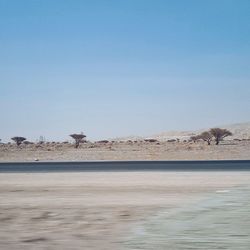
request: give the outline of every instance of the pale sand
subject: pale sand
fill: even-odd
[[[162,209],[174,209],[178,207],[197,202],[207,195],[214,194],[219,190],[221,191],[250,183],[250,172],[110,172],[106,173],[102,172],[95,173],[58,173],[0,174],[0,249],[95,249],[122,249],[126,236],[130,234],[134,225]]]
[[[203,142],[196,143],[184,142],[156,142],[152,143],[148,142],[125,142],[121,143],[117,142],[105,144],[89,143],[83,144],[76,150],[72,144],[56,143],[58,144],[24,145],[18,147],[15,145],[0,144],[0,161],[32,161],[36,160],[45,161],[73,161],[96,160],[217,160],[250,159],[250,141],[225,141],[218,145],[207,145]]]

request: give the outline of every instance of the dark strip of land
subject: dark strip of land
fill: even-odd
[[[96,171],[250,171],[250,160],[219,160],[217,161],[95,161],[73,162],[4,162],[0,163],[0,172],[68,172],[73,172]]]

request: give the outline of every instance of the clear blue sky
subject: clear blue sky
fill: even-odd
[[[185,130],[210,127],[216,125],[250,121],[250,0],[90,0],[89,0],[0,0],[0,138],[6,140],[15,135],[24,136],[33,141],[42,135],[51,140],[62,140],[69,139],[68,134],[84,131],[90,139],[95,139],[131,135],[149,135],[168,130]]]

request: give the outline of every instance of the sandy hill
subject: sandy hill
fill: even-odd
[[[244,139],[250,139],[250,122],[246,122],[248,123],[241,123],[225,126],[223,127],[229,130],[233,133],[233,137],[231,138]]]
[[[225,128],[229,130],[233,133],[233,136],[229,138],[232,139],[250,139],[250,122],[246,122],[248,123],[242,123],[227,125],[217,126],[213,126],[216,127]],[[155,138],[161,141],[172,139],[177,139],[184,140],[190,138],[190,136],[199,134],[200,133],[206,130],[209,130],[209,128],[205,129],[203,129],[195,131],[174,131],[164,132],[160,134],[152,136],[150,137]]]
[[[134,141],[135,140],[141,140],[151,138],[156,139],[160,141],[164,141],[174,139],[180,139],[181,141],[186,140],[188,140],[192,135],[196,135],[202,132],[202,131],[209,130],[209,128],[205,129],[204,129],[193,131],[168,131],[153,135],[144,137],[134,136],[124,137],[120,138],[116,138],[113,140],[119,141],[119,140],[123,141],[130,140]],[[232,139],[250,139],[250,122],[245,122],[247,123],[242,123],[227,125],[217,126],[213,126],[216,127],[225,128],[229,130],[233,133],[233,136],[229,138]]]

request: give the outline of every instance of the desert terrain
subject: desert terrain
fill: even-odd
[[[93,172],[91,173],[18,173],[0,174],[0,249],[18,250],[23,249],[49,249],[53,250],[70,249],[76,250],[81,249],[106,250],[115,249],[130,249],[125,247],[128,239],[133,236],[133,231],[138,225],[142,224],[160,211],[171,214],[178,208],[196,204],[207,198],[216,197],[227,190],[250,184],[250,172],[112,172]]]
[[[222,193],[241,187],[249,187],[250,179],[250,172],[152,172],[102,172],[56,173],[0,173],[0,249],[18,250],[23,249],[71,249],[75,250],[82,249],[105,250],[114,249],[132,249],[127,246],[128,239],[132,238],[136,228],[160,213],[173,215],[177,210],[202,203],[204,199],[213,199]],[[249,135],[240,129],[230,138],[222,141],[216,146],[214,142],[210,145],[201,140],[195,142],[188,139],[195,133],[167,133],[146,138],[128,138],[81,143],[79,148],[74,148],[74,141],[23,143],[19,146],[13,143],[0,143],[0,162],[51,161],[118,160],[211,160],[250,159],[250,144]]]
[[[4,162],[11,161],[71,161],[100,160],[207,160],[240,159],[250,159],[250,140],[238,141],[228,140],[223,142],[219,145],[212,145],[208,146],[205,142],[166,142],[168,141],[162,142],[158,141],[154,142],[136,141],[126,141],[102,143],[87,143],[81,144],[79,148],[75,149],[73,144],[69,143],[43,143],[23,145],[18,147],[14,144],[0,144],[0,161]]]
[[[201,140],[195,142],[189,139],[193,136],[199,134],[205,130],[191,131],[170,131],[146,137],[140,137],[136,136],[98,141],[88,141],[80,144],[79,148],[74,148],[74,140],[70,140],[62,142],[39,141],[35,142],[25,142],[18,146],[13,142],[0,143],[0,161],[5,162],[9,161],[13,162],[22,161],[65,161],[120,160],[231,160],[235,159],[250,160],[250,123],[241,123],[222,127],[231,131],[233,135],[225,138],[219,145],[215,145],[214,140],[209,146],[205,141]]]

